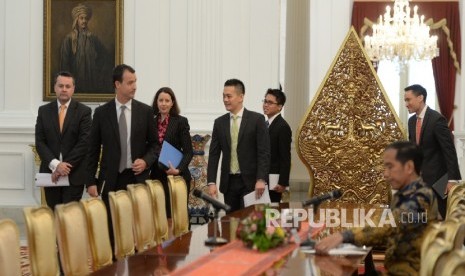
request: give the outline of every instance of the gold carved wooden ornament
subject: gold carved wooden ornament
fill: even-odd
[[[389,100],[371,63],[368,58],[360,41],[353,27],[349,31],[306,113],[296,134],[296,147],[300,158],[307,168],[310,174],[309,196],[329,192],[336,189],[341,189],[344,193],[340,200],[344,202],[373,203],[390,203],[391,189],[383,177],[382,153],[387,145],[396,140],[405,140],[404,129]]]

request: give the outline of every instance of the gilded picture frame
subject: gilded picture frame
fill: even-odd
[[[60,71],[70,71],[76,79],[74,98],[82,102],[99,102],[106,101],[114,97],[114,90],[112,80],[112,70],[115,65],[123,63],[123,0],[94,0],[90,1],[62,0],[44,0],[44,73],[43,101],[50,101],[56,99],[56,95],[54,91],[54,76]]]

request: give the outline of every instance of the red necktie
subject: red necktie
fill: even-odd
[[[416,126],[416,142],[419,146],[420,140],[421,129],[422,121],[422,120],[419,116],[417,119]]]

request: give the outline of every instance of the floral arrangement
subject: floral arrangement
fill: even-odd
[[[253,249],[261,252],[265,252],[270,249],[279,246],[279,245],[287,243],[288,232],[284,229],[280,227],[275,227],[271,225],[267,226],[266,223],[266,212],[264,207],[263,209],[254,211],[247,217],[241,221],[238,227],[237,232],[237,237],[241,239],[247,246]]]

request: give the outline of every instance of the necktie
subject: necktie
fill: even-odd
[[[122,171],[126,169],[127,161],[127,125],[126,121],[125,112],[126,106],[122,105],[121,108],[121,113],[119,119],[119,130],[120,138],[121,154],[119,166],[119,172],[121,173]]]
[[[233,120],[231,130],[231,156],[230,169],[231,173],[237,173],[239,170],[239,165],[237,153],[238,135],[238,131],[237,120],[238,116],[237,115],[233,115]]]
[[[59,115],[59,122],[60,132],[62,132],[63,128],[64,121],[66,113],[66,105],[62,105],[60,106]]]
[[[268,120],[265,121],[267,122],[265,122],[267,127],[269,127],[270,124]]]
[[[422,123],[422,119],[419,117],[417,118],[416,127],[416,141],[417,145],[418,145],[420,141],[421,127]]]

